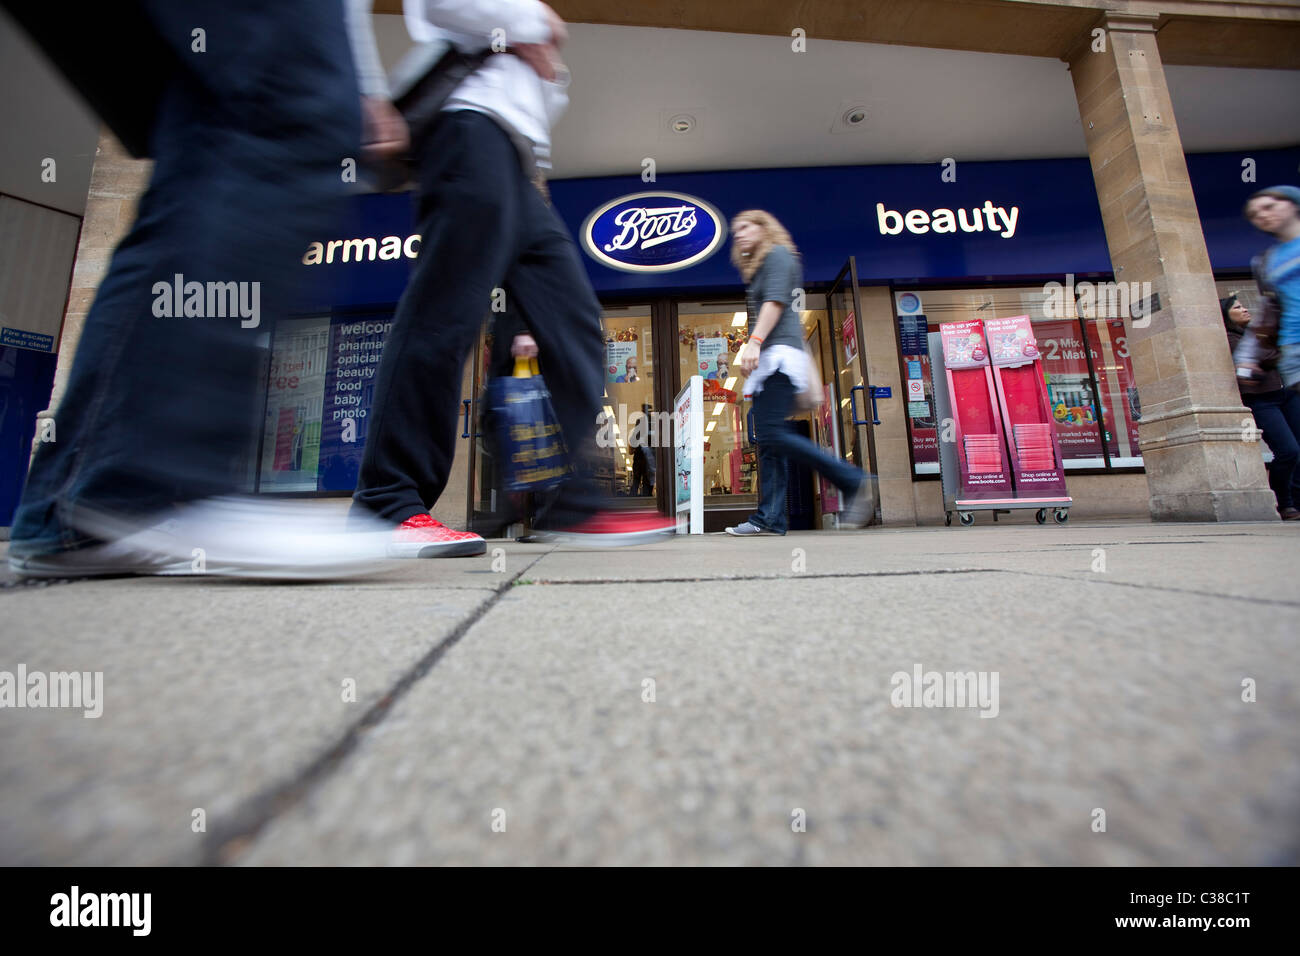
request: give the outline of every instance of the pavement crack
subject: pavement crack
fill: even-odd
[[[1300,607],[1300,602],[1266,598],[1246,595],[1234,595],[1154,584],[1114,580],[1108,580],[1100,574],[1093,574],[1087,577],[1009,569],[991,569],[1006,573],[1078,582],[1091,583],[1144,590],[1154,590],[1178,594],[1235,601],[1246,601],[1251,603],[1290,608]]]
[[[230,814],[215,822],[204,843],[200,866],[223,866],[235,864],[251,847],[267,825],[302,802],[312,790],[322,785],[337,771],[365,734],[380,724],[392,711],[395,705],[511,590],[514,583],[546,555],[542,553],[495,588],[493,595],[462,621],[442,640],[425,654],[357,720],[346,729],[340,739],[321,753],[293,779],[271,786],[248,798]]]
[[[591,586],[693,583],[720,581],[731,582],[859,578],[898,577],[928,575],[987,573],[997,573],[1003,570],[995,568],[948,568],[944,569],[911,569],[884,571],[727,575],[710,575],[706,577],[620,578],[569,580],[532,580],[530,584],[540,586]]]

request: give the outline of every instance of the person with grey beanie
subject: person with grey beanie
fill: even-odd
[[[1279,352],[1277,367],[1283,386],[1290,389],[1300,388],[1300,187],[1283,185],[1259,190],[1248,199],[1244,209],[1244,217],[1256,228],[1273,236],[1277,241],[1252,263],[1262,299],[1261,313],[1253,327],[1258,326],[1257,336],[1272,337]]]

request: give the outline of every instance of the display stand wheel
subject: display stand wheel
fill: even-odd
[[[1069,514],[1068,509],[1057,508],[1054,513],[1054,520],[1059,524],[1064,524],[1068,522],[1069,518]]]
[[[952,511],[945,511],[945,526],[951,526],[952,520]]]
[[[958,515],[961,526],[971,526],[974,522],[974,517],[973,513],[967,512],[959,512]]]
[[[1046,523],[1047,519],[1047,509],[1043,508],[1036,511],[1035,515],[1036,521],[1041,525]]]

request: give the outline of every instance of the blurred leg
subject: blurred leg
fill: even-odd
[[[189,5],[183,17],[162,3],[144,6],[159,21],[205,22],[214,34],[258,37],[239,57],[224,54],[171,74],[153,120],[150,151],[157,161],[134,226],[116,250],[87,319],[64,399],[56,412],[59,440],[39,448],[15,521],[13,553],[33,554],[83,543],[74,516],[83,509],[140,517],[176,502],[239,490],[238,466],[253,449],[258,401],[257,376],[272,316],[285,310],[305,243],[328,232],[343,194],[340,160],[356,155],[359,139],[358,99],[339,1],[288,0],[272,5],[199,3]],[[250,314],[215,316],[206,295],[199,297],[201,315],[177,315],[171,289],[179,275],[182,283],[237,283]]]

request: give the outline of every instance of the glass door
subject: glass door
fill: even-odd
[[[678,340],[677,344],[678,380],[682,388],[692,375],[702,375],[705,401],[704,491],[706,511],[727,508],[750,510],[757,504],[757,447],[749,438],[749,412],[752,403],[741,395],[743,384],[735,359],[747,335],[746,303],[742,300],[711,302],[680,302],[676,304]]]
[[[596,485],[618,505],[641,509],[658,508],[661,475],[659,449],[671,446],[671,413],[663,408],[656,390],[655,345],[653,310],[649,304],[604,306],[602,310],[602,325],[605,335],[605,391],[603,411],[609,424],[598,429]]]
[[[843,458],[872,475],[876,513],[869,523],[880,523],[879,497],[873,427],[877,420],[874,400],[863,342],[861,312],[855,259],[850,256],[827,296],[827,312],[832,340],[835,374],[835,397],[841,443],[840,453]]]

